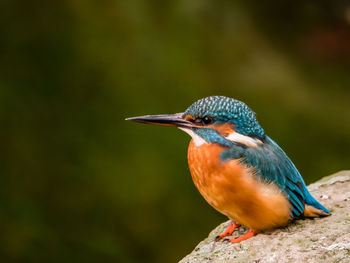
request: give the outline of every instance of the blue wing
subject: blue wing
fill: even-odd
[[[288,198],[292,206],[291,217],[296,218],[302,217],[305,208],[305,204],[311,205],[328,213],[330,212],[316,201],[311,195],[307,189],[304,180],[293,163],[284,152],[273,140],[266,136],[264,144],[257,148],[247,147],[242,144],[236,144],[232,147],[221,154],[221,160],[239,159],[245,164],[251,167],[255,167],[257,170],[257,175],[263,180],[270,183],[276,183],[281,188]]]

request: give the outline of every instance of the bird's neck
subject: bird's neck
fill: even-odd
[[[189,145],[188,152],[188,159],[190,166],[191,167],[195,167],[200,164],[202,166],[211,167],[214,169],[219,166],[221,165],[221,163],[220,156],[223,151],[227,149],[228,148],[220,145],[221,144],[212,143],[208,143],[206,142],[200,145],[197,145],[194,139],[192,139]]]
[[[252,137],[244,135],[235,131],[233,127],[230,125],[223,124],[225,125],[219,125],[213,126],[209,128],[191,128],[193,129],[185,128],[179,128],[189,134],[192,138],[195,145],[199,146],[205,143],[212,144],[217,144],[222,147],[229,148],[233,147],[238,144],[245,147],[251,147],[256,148],[263,144],[263,141],[257,138]]]
[[[222,147],[227,147],[225,148],[232,146],[232,142],[231,142],[218,133],[217,131],[210,128],[179,128],[187,133],[192,137],[192,141],[196,146],[200,146],[204,144],[217,144]]]
[[[210,144],[217,144],[221,146],[222,147],[230,147],[232,146],[232,142],[220,134],[217,130],[210,128],[193,128],[193,131],[202,138],[204,139],[204,141]]]

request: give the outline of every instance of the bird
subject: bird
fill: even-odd
[[[294,220],[328,216],[332,214],[310,194],[302,177],[296,167],[280,146],[267,135],[257,120],[256,115],[245,103],[235,99],[223,96],[211,96],[196,101],[182,113],[155,115],[150,115],[128,118],[126,120],[149,124],[173,126],[189,134],[192,138],[189,144],[187,156],[189,168],[194,184],[209,205],[230,219],[228,227],[221,235],[216,237],[216,241],[223,239],[232,243],[238,243],[252,237],[260,232],[285,226]],[[227,238],[241,225],[247,227],[247,232],[240,236],[233,238]]]

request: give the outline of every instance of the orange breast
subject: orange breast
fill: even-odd
[[[267,229],[287,224],[290,219],[290,204],[286,197],[276,185],[272,184],[268,184],[258,180],[254,174],[254,170],[241,165],[238,160],[232,160],[225,162],[220,161],[220,153],[225,149],[217,144],[203,144],[197,147],[192,140],[188,150],[188,159],[190,170],[195,186],[210,205],[223,214],[245,226],[257,230]]]

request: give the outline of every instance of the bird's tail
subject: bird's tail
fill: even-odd
[[[304,216],[309,217],[317,217],[328,216],[332,213],[321,204],[311,195],[307,189],[305,189],[306,198],[305,199],[305,205]]]

